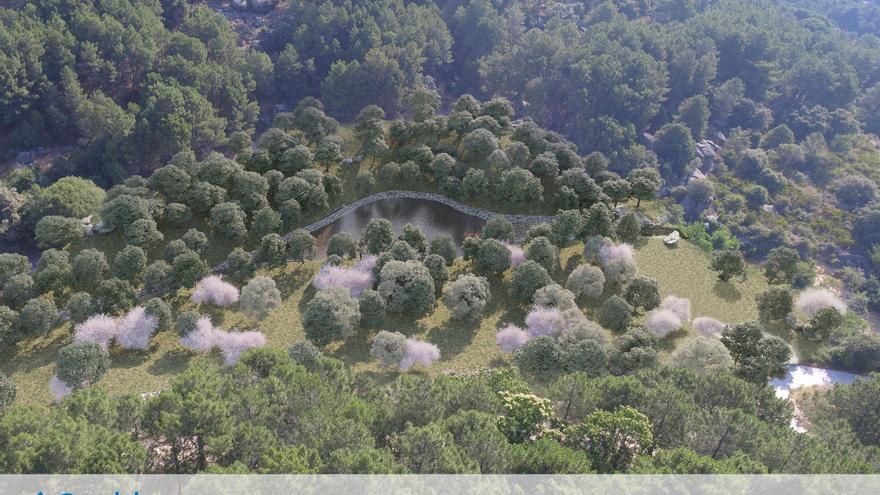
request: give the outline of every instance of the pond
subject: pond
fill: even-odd
[[[840,384],[851,384],[859,375],[851,373],[803,365],[789,365],[783,378],[770,380],[770,385],[775,389],[777,397],[787,399],[791,391],[796,389],[817,386]]]
[[[318,255],[325,258],[327,244],[331,236],[339,232],[347,232],[358,241],[362,230],[372,218],[385,218],[392,223],[397,233],[401,232],[402,228],[406,223],[410,223],[422,229],[429,242],[441,234],[450,234],[459,247],[466,237],[478,234],[486,222],[481,218],[463,213],[439,202],[421,199],[403,198],[392,199],[381,199],[357,208],[325,227],[313,232],[317,242]]]

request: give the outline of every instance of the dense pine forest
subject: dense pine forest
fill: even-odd
[[[0,473],[648,473],[880,473],[880,4],[845,0],[617,0],[576,2],[547,0],[360,1],[22,0],[0,8],[0,466]],[[322,218],[359,212],[349,205],[402,201],[402,191],[457,221],[480,223],[475,232],[437,234],[416,214],[402,226],[376,215],[354,232]],[[779,390],[795,364],[847,374],[846,383]]]

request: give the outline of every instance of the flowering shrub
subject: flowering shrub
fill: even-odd
[[[670,295],[663,299],[660,305],[660,309],[668,310],[677,315],[682,322],[690,321],[691,317],[691,305],[690,300]]]
[[[707,317],[699,317],[693,320],[693,328],[700,334],[707,337],[720,337],[722,332],[726,325],[722,322],[713,318]]]
[[[191,297],[192,302],[197,304],[212,303],[221,307],[226,307],[238,302],[239,298],[239,292],[236,287],[224,281],[218,276],[208,276],[201,280],[197,285]]]
[[[82,323],[75,326],[74,333],[74,342],[93,342],[97,343],[106,349],[110,343],[117,335],[118,327],[118,323],[116,319],[103,314],[98,314],[92,316]]]
[[[407,339],[404,343],[404,354],[399,366],[400,370],[407,370],[418,364],[425,366],[429,366],[441,358],[439,349],[436,345],[426,342],[419,341],[414,339]]]
[[[149,345],[150,339],[157,329],[158,325],[158,319],[146,313],[144,307],[135,307],[123,318],[118,323],[116,341],[123,349],[137,349],[141,350],[146,349]]]
[[[813,288],[805,290],[799,294],[795,302],[795,307],[802,313],[808,317],[811,317],[820,310],[827,307],[831,307],[837,310],[841,315],[845,315],[847,311],[847,305],[835,294],[829,290],[820,288]]]
[[[504,353],[512,353],[524,344],[530,338],[529,334],[520,328],[514,325],[507,325],[496,333],[496,342]]]
[[[59,402],[69,395],[73,393],[73,388],[60,379],[59,379],[57,375],[53,375],[49,382],[49,386],[53,394],[55,402]]]
[[[648,314],[645,326],[650,332],[659,338],[663,338],[668,335],[680,329],[682,325],[682,320],[677,314],[670,310],[657,308]]]
[[[349,269],[343,267],[326,264],[320,270],[313,281],[313,286],[320,290],[326,289],[333,286],[343,287],[348,290],[351,296],[355,298],[359,298],[365,290],[372,288],[374,281],[372,270],[376,262],[376,256],[366,257],[353,267]]]
[[[209,351],[216,346],[224,356],[224,363],[229,366],[236,364],[242,353],[249,349],[263,347],[266,343],[265,335],[259,332],[252,331],[244,332],[227,332],[216,328],[208,318],[204,317],[199,319],[196,324],[196,328],[181,339],[181,344],[192,350],[199,351]]]
[[[515,268],[521,264],[525,259],[525,254],[522,248],[516,245],[505,243],[504,244],[510,252],[511,258],[511,267]]]
[[[556,337],[566,328],[566,322],[560,310],[555,308],[536,307],[525,317],[526,329],[527,333],[532,337],[544,335]]]

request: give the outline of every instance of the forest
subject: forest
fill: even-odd
[[[370,473],[669,474],[880,473],[880,449],[880,4],[842,0],[620,0],[282,1],[270,13],[233,11],[226,2],[193,0],[31,0],[0,8],[0,425],[0,473]],[[432,232],[415,217],[403,226],[375,216],[355,231],[327,231],[328,216],[356,205],[399,200],[403,191],[478,219],[483,227],[460,238]],[[852,381],[780,392],[771,384],[789,375],[794,364],[849,373]]]

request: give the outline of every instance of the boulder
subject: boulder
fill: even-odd
[[[246,0],[230,0],[230,5],[233,9],[241,11],[245,11],[248,10],[248,1]]]
[[[102,234],[106,234],[112,232],[116,229],[116,225],[108,224],[102,221],[95,225],[92,229],[92,233],[98,235]]]

